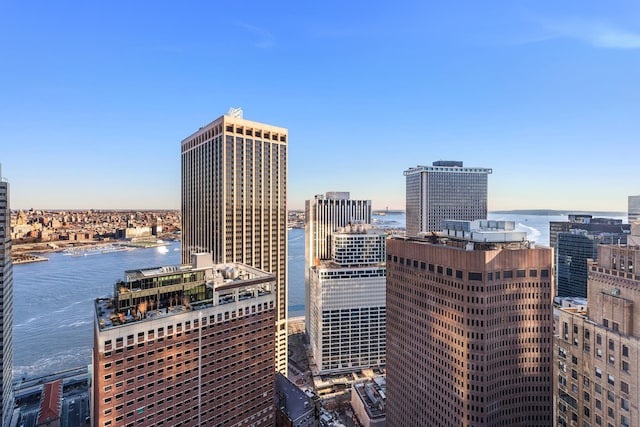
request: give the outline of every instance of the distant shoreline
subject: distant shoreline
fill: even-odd
[[[49,259],[45,257],[35,255],[27,254],[20,254],[16,256],[12,256],[12,263],[15,265],[38,262],[49,261]]]
[[[627,212],[611,211],[599,211],[577,210],[572,210],[536,209],[519,209],[517,210],[499,210],[489,211],[489,213],[496,214],[511,214],[522,215],[559,216],[565,216],[570,214],[574,214],[602,216],[627,216]]]

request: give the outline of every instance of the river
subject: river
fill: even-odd
[[[138,249],[131,251],[104,253],[98,250],[87,256],[65,256],[62,252],[45,254],[49,261],[14,266],[14,378],[31,378],[62,370],[90,364],[91,357],[94,307],[93,302],[95,298],[111,295],[115,281],[123,278],[124,270],[167,265],[174,265],[180,262],[180,244],[174,241],[165,250],[158,248]],[[304,229],[294,229],[289,232],[289,317],[304,316]],[[530,239],[542,245],[549,245],[549,221],[566,221],[566,215],[533,215],[490,213],[489,218],[516,221],[516,230],[527,231]],[[378,226],[386,228],[405,228],[404,214],[390,212],[385,215],[374,215],[374,221]]]

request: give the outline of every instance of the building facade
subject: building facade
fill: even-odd
[[[193,265],[172,266],[126,271],[124,280],[115,284],[114,298],[97,299],[95,309],[92,398],[93,427],[122,426],[272,426],[275,422],[274,394],[275,386],[275,358],[274,343],[277,281],[275,276],[242,264],[212,264],[210,254],[193,254]]]
[[[577,228],[573,228],[568,232],[558,232],[556,239],[556,288],[558,297],[587,297],[587,286],[588,270],[587,263],[589,259],[598,259],[598,245],[605,244],[617,244],[622,241],[627,242],[627,233],[607,233],[591,232]]]
[[[640,195],[633,196],[628,196],[628,222],[631,223],[640,221]]]
[[[635,306],[640,303],[640,276],[635,269],[640,263],[640,246],[600,245],[598,249],[598,261],[590,260],[587,304],[587,308],[558,308],[558,329],[554,338],[555,347],[554,356],[554,388],[555,426],[588,426],[627,427],[640,425],[639,369],[640,365],[640,317]]]
[[[13,409],[12,365],[13,361],[13,275],[11,252],[10,201],[10,185],[2,176],[0,167],[0,366],[1,400],[0,427],[10,425]]]
[[[286,375],[287,369],[287,223],[287,155],[288,133],[287,129],[243,119],[241,110],[233,110],[201,128],[181,142],[182,161],[181,172],[181,205],[183,218],[182,239],[182,263],[189,263],[191,253],[212,252],[215,263],[239,262],[274,273],[278,279],[277,293],[276,328],[277,370]]]
[[[557,248],[558,233],[566,233],[576,229],[584,230],[593,235],[601,234],[602,235],[611,235],[610,239],[620,239],[612,241],[615,243],[626,244],[627,238],[630,232],[630,224],[622,224],[622,219],[608,218],[595,218],[591,215],[583,214],[568,214],[568,221],[550,221],[550,247]]]
[[[381,230],[375,230],[366,225],[354,225],[332,235],[332,259],[310,268],[310,315],[308,332],[315,364],[319,373],[324,374],[358,370],[386,364],[386,318],[385,301],[386,269],[384,265],[386,236]]]
[[[310,316],[309,310],[311,305],[310,296],[310,268],[322,261],[331,259],[331,252],[332,236],[335,232],[349,224],[371,224],[372,219],[371,200],[350,200],[350,192],[327,192],[325,196],[317,195],[311,200],[305,201],[305,326],[308,334],[310,326],[309,322]]]
[[[388,425],[456,426],[552,426],[552,339],[553,335],[552,296],[552,249],[534,246],[526,240],[526,233],[514,232],[514,222],[486,221],[473,222],[449,221],[443,234],[423,238],[392,238],[387,243],[387,421]]]
[[[472,167],[463,167],[463,161],[436,161],[430,166],[419,166],[409,169],[404,172],[406,179],[406,226],[407,236],[414,237],[420,234],[440,231],[442,220],[479,220],[487,217],[487,207],[488,175],[492,173],[492,169]]]

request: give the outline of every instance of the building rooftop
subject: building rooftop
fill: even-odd
[[[60,418],[62,390],[62,381],[61,379],[44,384],[38,416],[37,423],[38,425],[47,423],[48,421],[52,421]]]
[[[354,383],[353,387],[361,401],[363,402],[370,419],[385,417],[386,399],[386,381],[385,377],[374,377],[373,379],[360,383]]]
[[[418,237],[395,237],[400,239],[437,245],[443,245],[469,251],[478,250],[519,249],[535,249],[535,242],[528,241],[527,232],[515,231],[515,222],[511,221],[479,220],[473,221],[447,220],[442,222],[442,232],[421,233]]]
[[[260,298],[272,294],[276,275],[239,263],[231,263],[214,265],[206,260],[196,258],[202,254],[195,254],[193,265],[167,266],[125,271],[125,281],[120,281],[115,284],[113,298],[96,298],[95,310],[100,331],[139,321],[151,320],[183,313],[241,301]]]
[[[294,421],[307,414],[312,408],[311,398],[303,391],[284,376],[277,372],[276,375],[276,389],[282,408],[287,414],[292,421]]]
[[[404,171],[404,176],[425,172],[442,172],[465,173],[477,173],[492,174],[492,168],[472,167],[463,167],[463,162],[459,161],[436,161],[430,166],[419,165]]]

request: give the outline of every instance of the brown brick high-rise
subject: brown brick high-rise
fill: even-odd
[[[522,234],[502,228],[497,233],[495,227],[504,227],[504,223],[482,222],[482,226],[494,228],[490,232],[452,231],[446,238],[433,236],[429,239],[389,239],[387,246],[387,419],[392,426],[552,426],[552,281],[551,276],[552,252],[550,248],[533,248]]]
[[[94,332],[92,414],[94,427],[183,426],[273,426],[275,421],[274,395],[275,375],[274,367],[275,353],[274,342],[276,307],[275,299],[276,276],[241,264],[212,265],[205,262],[203,266],[174,266],[126,271],[125,280],[115,285],[115,299],[97,299]]]

